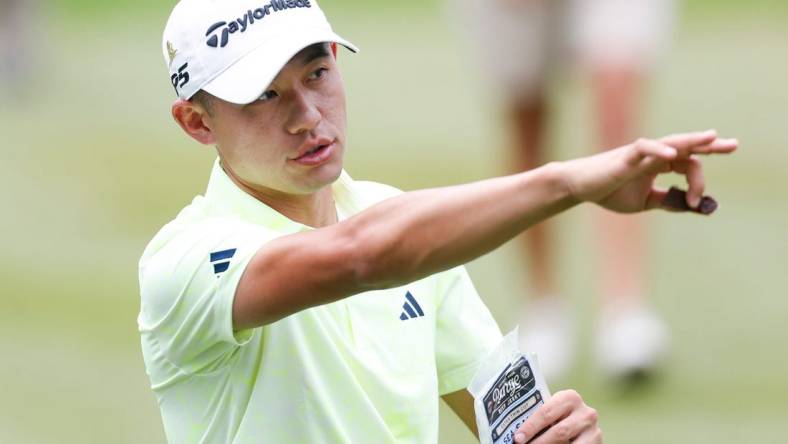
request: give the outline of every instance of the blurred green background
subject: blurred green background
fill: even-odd
[[[181,133],[168,114],[173,96],[160,51],[161,30],[174,2],[155,0],[37,2],[37,12],[28,24],[34,69],[25,86],[0,87],[0,196],[6,208],[0,222],[4,255],[0,256],[0,443],[164,443],[159,412],[145,375],[136,326],[138,305],[137,260],[150,237],[196,194],[203,192],[213,157],[212,149],[198,146]],[[722,203],[714,217],[649,213],[652,299],[673,329],[673,350],[665,370],[656,383],[627,391],[605,382],[585,351],[576,369],[566,380],[550,382],[553,390],[574,386],[599,412],[608,443],[727,442],[782,443],[788,439],[788,293],[788,206],[784,197],[788,187],[788,1],[685,1],[671,52],[657,72],[651,91],[644,136],[711,127],[741,140],[742,148],[734,157],[707,159],[708,191]],[[508,172],[506,133],[470,56],[463,52],[462,30],[452,24],[449,2],[325,0],[321,4],[339,32],[362,48],[360,55],[341,54],[340,61],[347,83],[350,121],[347,169],[356,178],[374,179],[408,189],[469,181]],[[585,338],[592,331],[595,295],[593,235],[586,222],[591,211],[586,205],[559,216],[562,289],[574,300]],[[509,245],[469,265],[477,286],[505,331],[515,326],[514,306],[523,302],[526,274],[518,248]],[[567,77],[557,84],[556,159],[587,154],[592,146],[588,92],[580,78]],[[470,435],[449,412],[442,411],[441,443],[473,443]]]

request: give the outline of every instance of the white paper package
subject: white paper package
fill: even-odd
[[[519,328],[516,328],[505,336],[498,346],[481,365],[467,389],[473,394],[476,419],[481,444],[514,444],[514,434],[526,419],[532,415],[550,396],[549,390],[539,367],[536,355],[532,353],[523,353],[520,348]]]

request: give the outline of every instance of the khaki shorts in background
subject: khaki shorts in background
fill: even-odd
[[[665,50],[674,23],[676,6],[674,0],[449,0],[455,2],[463,31],[467,33],[475,56],[484,71],[506,96],[528,97],[543,88],[546,77],[551,70],[562,65],[578,63],[585,67],[624,66],[647,71]]]

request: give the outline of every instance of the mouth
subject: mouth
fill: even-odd
[[[313,149],[308,151],[302,156],[299,157],[309,156],[314,154],[323,149],[328,145],[326,144],[322,144],[324,145],[319,145],[314,148]]]
[[[312,166],[320,164],[327,160],[333,152],[335,147],[335,141],[319,141],[321,142],[297,157],[289,159],[294,162],[303,165]]]

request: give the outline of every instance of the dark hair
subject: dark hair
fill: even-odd
[[[214,96],[207,92],[203,90],[198,90],[192,97],[190,100],[192,102],[200,105],[205,108],[209,116],[213,116],[213,102]]]

